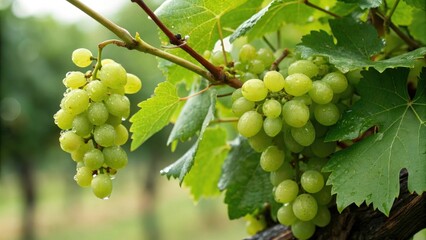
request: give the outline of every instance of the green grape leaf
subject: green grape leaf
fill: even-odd
[[[186,176],[184,180],[184,184],[189,187],[194,200],[197,201],[202,197],[207,197],[220,194],[218,183],[221,172],[221,168],[224,160],[228,152],[229,148],[226,142],[226,130],[218,127],[207,128],[205,132],[202,140],[199,144],[197,153],[195,156],[194,163],[190,172]]]
[[[182,141],[186,141],[194,135],[200,130],[203,122],[209,110],[211,96],[209,93],[212,91],[207,91],[203,93],[190,98],[189,98],[181,111],[179,116],[169,136],[168,140],[167,145],[178,139]],[[207,81],[203,79],[199,85],[193,85],[194,87],[193,91],[191,91],[191,95],[202,90],[207,87]]]
[[[359,5],[361,9],[374,8],[379,7],[382,3],[384,1],[380,0],[339,0],[339,1],[347,3],[354,3]]]
[[[359,23],[349,17],[340,19],[330,20],[330,26],[334,35],[337,40],[337,44],[334,44],[333,37],[329,35],[324,31],[314,31],[302,38],[302,43],[297,46],[297,50],[301,52],[302,57],[306,58],[312,55],[320,55],[327,56],[330,62],[336,66],[340,71],[345,72],[362,68],[372,67],[381,72],[388,68],[403,67],[413,67],[415,59],[422,58],[426,52],[426,48],[424,47],[389,59],[377,61],[371,60],[371,57],[382,49],[384,45],[378,36],[377,32],[371,25],[364,23]]]
[[[224,38],[231,33],[225,29],[234,29],[258,10],[262,0],[250,0],[252,1],[240,0],[206,1],[196,0],[187,1],[186,0],[175,0],[171,1],[165,1],[155,12],[165,25],[175,34],[179,33],[183,36],[189,36],[187,43],[197,52],[202,54],[206,50],[212,50],[215,44],[220,37],[218,30],[220,26]],[[174,64],[160,60],[160,67],[167,76],[169,81],[176,83],[182,81],[192,82],[195,74]],[[169,52],[173,54],[198,64],[196,61],[185,52],[180,49],[170,49]],[[167,39],[164,34],[160,33],[161,38],[163,45],[169,44]]]
[[[401,25],[406,26],[410,24],[413,20],[412,11],[413,11],[413,7],[409,5],[405,2],[404,1],[400,1],[391,18],[392,22],[396,25]],[[387,2],[388,6],[393,6],[396,0],[392,0]]]
[[[180,179],[180,183],[181,185],[185,177],[191,169],[194,163],[195,158],[198,153],[199,146],[203,139],[204,134],[210,122],[214,119],[216,99],[216,92],[211,90],[210,99],[211,104],[208,108],[208,111],[202,124],[201,131],[200,129],[199,137],[192,147],[180,158],[172,164],[160,171],[161,175],[165,175],[169,178],[172,177]]]
[[[426,2],[423,0],[404,0],[407,4],[413,7],[420,9],[424,11],[426,11]]]
[[[426,190],[426,182],[424,176],[426,169],[426,70],[425,67],[418,83],[416,95],[411,99],[407,89],[407,80],[409,69],[403,68],[388,69],[382,73],[372,69],[363,73],[363,78],[359,84],[358,89],[361,98],[328,133],[326,140],[342,140],[355,138],[368,129],[374,126],[378,127],[378,132],[365,138],[349,147],[334,154],[322,171],[332,172],[327,183],[332,185],[332,192],[337,194],[336,202],[340,211],[352,203],[359,205],[364,201],[368,204],[373,203],[373,207],[388,215],[395,199],[399,193],[399,175],[401,170],[405,168],[408,172],[408,189],[419,194]]]
[[[228,215],[230,219],[235,219],[246,215],[262,208],[265,203],[272,202],[272,185],[270,182],[268,173],[262,170],[259,163],[260,154],[253,151],[245,138],[239,137],[234,140],[231,144],[231,149],[222,167],[222,174],[219,183],[219,190],[226,190],[225,202],[228,206]]]
[[[141,109],[130,118],[130,122],[132,123],[130,130],[133,133],[132,136],[131,150],[134,150],[148,139],[154,134],[159,131],[167,125],[174,111],[179,103],[179,98],[177,95],[176,87],[172,84],[168,82],[163,82],[158,85],[154,91],[154,96],[138,104]]]
[[[409,26],[408,27],[409,30],[411,35],[417,40],[421,41],[422,43],[426,44],[426,27],[425,29],[426,23],[426,12],[421,10],[417,9],[413,11],[413,20]]]
[[[239,26],[235,32],[231,35],[230,40],[231,42],[239,37],[243,36],[247,36],[249,40],[262,36],[266,33],[276,31],[282,26],[283,22],[292,23],[306,23],[311,15],[314,13],[314,9],[307,6],[301,2],[296,0],[274,0],[265,7],[260,11],[247,20]]]

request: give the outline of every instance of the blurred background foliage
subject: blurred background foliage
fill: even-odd
[[[53,122],[53,115],[59,108],[59,103],[65,88],[61,82],[67,71],[77,70],[70,60],[73,49],[84,47],[96,52],[98,42],[115,37],[101,26],[97,26],[90,18],[74,24],[66,24],[48,16],[19,18],[12,11],[13,1],[0,1],[0,117],[1,121],[0,178],[0,240],[19,239],[82,239],[160,239],[240,239],[244,237],[244,223],[240,221],[229,222],[222,197],[202,200],[195,206],[187,190],[179,188],[177,181],[169,181],[159,175],[159,170],[178,158],[182,152],[171,153],[165,144],[170,128],[159,133],[137,150],[129,154],[130,165],[119,173],[114,183],[113,195],[108,201],[100,200],[93,196],[90,189],[83,189],[74,184],[75,164],[67,154],[61,151],[58,142],[59,130]],[[120,63],[130,72],[139,76],[143,82],[143,90],[138,94],[130,96],[134,113],[137,109],[136,104],[150,96],[156,84],[164,80],[154,57],[138,52],[111,46],[104,49],[104,57],[111,58]],[[133,33],[139,32],[144,40],[153,45],[159,46],[156,28],[143,12],[130,2],[111,19]],[[150,2],[153,9],[159,3]],[[186,147],[180,145],[179,150],[184,151]]]

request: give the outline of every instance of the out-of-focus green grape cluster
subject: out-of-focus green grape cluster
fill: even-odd
[[[127,142],[129,134],[127,128],[121,123],[130,115],[130,101],[124,94],[132,94],[138,92],[142,86],[141,80],[136,76],[127,72],[119,63],[107,59],[102,61],[101,67],[97,71],[90,71],[86,73],[79,71],[68,72],[62,82],[67,88],[61,101],[59,110],[54,116],[54,122],[62,130],[59,140],[61,148],[66,152],[70,153],[71,157],[76,163],[76,172],[74,179],[80,187],[91,187],[97,198],[108,199],[112,191],[112,182],[118,169],[124,168],[128,161],[127,154],[121,146]],[[88,67],[94,58],[89,50],[80,48],[74,51],[72,55],[72,61],[79,67]]]

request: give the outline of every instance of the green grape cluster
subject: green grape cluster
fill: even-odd
[[[80,187],[90,187],[97,198],[108,199],[112,191],[112,182],[118,169],[124,168],[128,162],[128,157],[122,146],[127,142],[129,134],[127,128],[121,123],[130,115],[130,101],[124,94],[132,94],[138,92],[142,86],[141,80],[136,76],[127,72],[120,64],[108,59],[101,61],[101,66],[98,70],[85,73],[78,71],[68,72],[62,82],[67,88],[61,101],[59,110],[54,116],[54,123],[62,130],[59,140],[61,148],[66,152],[70,153],[71,157],[76,163],[76,172],[74,179]],[[72,62],[79,67],[88,67],[94,58],[89,50],[80,48],[72,53]]]
[[[303,59],[295,60],[279,72],[265,70],[256,77],[245,80],[241,88],[234,91],[232,95],[232,111],[238,118],[237,129],[240,134],[248,139],[250,146],[256,151],[261,153],[260,165],[263,170],[270,173],[271,182],[274,186],[274,199],[283,206],[277,212],[277,219],[281,224],[291,226],[294,236],[300,239],[308,239],[314,234],[316,227],[325,227],[330,221],[330,212],[327,206],[331,200],[331,189],[325,185],[328,176],[321,173],[321,169],[331,154],[338,150],[336,142],[325,142],[324,138],[329,127],[337,123],[342,113],[352,102],[355,98],[352,83],[358,80],[348,80],[346,76],[329,64],[325,58],[320,56],[316,56],[309,59]],[[251,60],[256,59],[258,52],[254,48],[245,45],[241,50],[239,56],[242,64],[248,67]],[[267,63],[272,64],[273,59]],[[265,69],[270,68],[266,64]]]

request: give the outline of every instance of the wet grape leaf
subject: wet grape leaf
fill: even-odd
[[[414,98],[410,99],[407,89],[407,78],[409,69],[403,68],[389,69],[381,73],[373,69],[363,73],[363,78],[359,84],[358,89],[361,98],[328,133],[326,140],[343,140],[356,138],[372,126],[377,126],[378,132],[359,141],[349,147],[334,154],[323,170],[331,173],[327,184],[332,184],[332,192],[337,194],[337,206],[340,211],[352,203],[359,205],[364,201],[368,204],[372,203],[373,207],[388,215],[395,199],[399,193],[399,175],[401,170],[405,168],[408,172],[408,189],[419,194],[426,190],[426,182],[424,176],[426,168],[426,68],[423,69]]]
[[[163,82],[158,85],[154,91],[154,96],[138,104],[141,109],[130,118],[131,125],[130,132],[133,132],[132,137],[131,150],[134,150],[142,144],[154,134],[159,131],[167,125],[174,111],[179,103],[179,98],[177,95],[176,87],[172,84],[168,82]]]
[[[425,44],[426,44],[426,11],[416,9],[416,10],[413,11],[413,20],[409,26],[408,27],[409,30],[411,35],[417,40]]]
[[[330,20],[330,26],[337,43],[335,44],[332,36],[323,31],[314,31],[302,38],[302,43],[297,46],[297,50],[301,52],[302,57],[307,58],[312,55],[320,55],[327,56],[330,62],[336,66],[341,71],[345,73],[351,70],[372,67],[381,72],[388,68],[405,67],[413,67],[415,59],[422,58],[426,52],[426,47],[420,48],[408,53],[402,54],[392,58],[378,61],[371,60],[372,56],[380,51],[384,46],[384,42],[379,38],[375,29],[369,24],[357,22],[349,16],[341,19]]]
[[[269,179],[269,174],[262,169],[259,164],[260,154],[252,150],[245,138],[239,137],[234,140],[231,144],[231,149],[223,165],[222,172],[219,182],[219,190],[226,190],[225,202],[228,206],[228,215],[230,219],[235,219],[246,215],[262,208],[265,203],[274,201],[272,198],[272,185]]]

